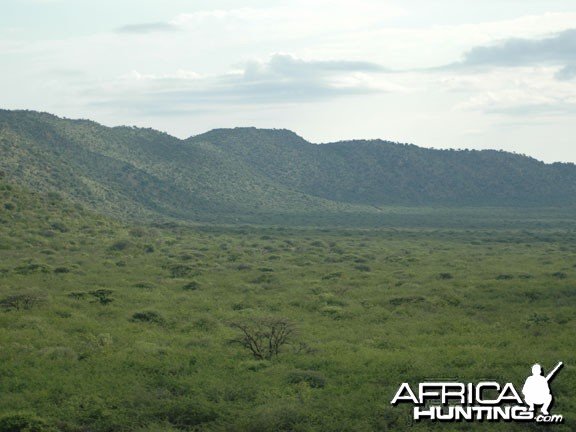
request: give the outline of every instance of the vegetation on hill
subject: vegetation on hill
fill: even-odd
[[[495,151],[434,150],[377,140],[313,145],[288,130],[263,130],[252,128],[218,129],[183,141],[154,130],[129,127],[108,128],[87,120],[69,120],[38,112],[2,110],[0,114],[0,167],[7,179],[23,184],[37,191],[57,191],[66,197],[103,213],[142,220],[166,218],[203,222],[250,223],[317,223],[321,219],[347,224],[356,220],[374,225],[386,225],[390,206],[424,207],[437,206],[461,207],[474,206],[569,207],[576,204],[576,167],[571,164],[545,164],[525,156]]]
[[[538,424],[499,422],[430,423],[412,421],[411,406],[389,404],[400,384],[447,379],[468,383],[489,380],[521,386],[535,362],[547,371],[561,360],[566,366],[551,384],[555,401],[552,412],[565,418],[554,430],[572,431],[576,408],[573,337],[575,332],[576,222],[574,216],[576,167],[570,164],[545,164],[524,156],[492,151],[441,151],[382,141],[360,141],[313,145],[287,130],[218,129],[183,141],[154,130],[127,127],[107,128],[87,120],[69,120],[31,111],[0,111],[0,432],[348,431],[463,430],[504,431],[542,430]]]

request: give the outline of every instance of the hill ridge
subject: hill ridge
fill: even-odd
[[[485,206],[571,206],[576,204],[576,165],[567,163],[547,164],[528,156],[496,150],[470,150],[432,149],[379,139],[342,141],[318,144],[311,143],[289,129],[261,129],[253,127],[217,128],[182,140],[155,129],[126,126],[107,127],[90,120],[72,120],[41,112],[0,110],[0,170],[11,180],[41,191],[57,190],[66,196],[102,212],[135,219],[171,218],[203,221],[264,222],[270,215],[371,212],[383,206]]]

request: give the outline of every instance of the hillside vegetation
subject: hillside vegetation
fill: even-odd
[[[252,128],[220,129],[182,140],[154,130],[129,127],[108,128],[91,121],[62,119],[46,113],[2,110],[0,116],[0,168],[6,179],[26,185],[36,191],[57,191],[64,196],[102,213],[142,220],[168,218],[200,222],[318,224],[329,223],[387,225],[391,207],[420,207],[447,206],[452,208],[475,207],[568,207],[576,205],[576,167],[571,164],[545,164],[529,157],[497,151],[472,151],[434,150],[379,140],[342,142],[318,145],[309,143],[292,132],[285,130],[263,130]]]

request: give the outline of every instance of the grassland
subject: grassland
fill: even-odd
[[[181,226],[176,224],[137,226],[112,221],[66,203],[55,194],[37,195],[4,183],[0,191],[0,430],[61,431],[314,431],[539,430],[537,425],[506,423],[412,423],[410,407],[389,405],[400,383],[452,379],[464,382],[491,380],[521,386],[536,361],[548,369],[561,360],[567,365],[553,382],[554,412],[563,413],[565,424],[552,426],[557,431],[573,431],[576,417],[576,352],[574,348],[576,293],[576,233],[569,223],[541,219],[520,230],[512,227],[442,228],[319,229],[315,228]],[[242,335],[234,324],[249,326],[262,319],[282,320],[295,331],[276,356],[261,360],[237,341]]]

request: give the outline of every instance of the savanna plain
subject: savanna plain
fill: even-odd
[[[576,423],[576,354],[574,338],[576,331],[576,226],[572,215],[522,210],[499,213],[488,209],[470,210],[464,215],[475,223],[447,223],[447,211],[418,216],[418,224],[397,224],[393,226],[354,228],[342,226],[323,227],[190,225],[180,223],[130,224],[91,213],[53,193],[33,193],[15,184],[1,183],[0,192],[0,431],[144,431],[315,431],[542,430],[573,431]],[[566,365],[551,384],[555,400],[553,412],[562,414],[565,422],[547,427],[533,423],[487,422],[442,423],[412,420],[412,406],[389,404],[401,383],[454,380],[461,382],[496,381],[521,387],[535,362],[550,370],[560,360]]]

